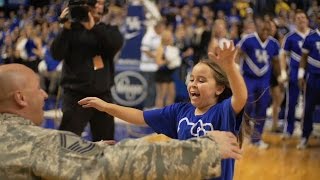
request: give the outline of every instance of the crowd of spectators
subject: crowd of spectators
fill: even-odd
[[[237,42],[243,35],[254,31],[253,16],[260,15],[267,19],[274,20],[276,27],[276,36],[280,42],[285,34],[296,29],[293,22],[294,14],[296,9],[303,9],[309,17],[310,23],[310,27],[313,29],[315,25],[315,13],[319,7],[317,0],[300,1],[296,0],[238,0],[234,1],[228,0],[157,0],[156,3],[167,25],[166,29],[171,30],[174,35],[174,45],[180,49],[183,62],[180,70],[181,74],[181,78],[185,78],[189,68],[200,59],[206,55],[207,50],[210,40],[214,34],[219,32],[211,30],[217,18],[225,21],[227,29],[226,37]],[[48,50],[51,42],[60,29],[58,19],[62,9],[66,7],[66,2],[59,0],[51,0],[49,5],[39,6],[20,6],[9,11],[7,10],[0,11],[0,63],[21,63],[31,67],[34,71],[39,72],[38,65],[43,59],[46,63],[46,71],[55,71],[59,63],[54,60]],[[123,30],[126,14],[126,4],[120,4],[115,0],[110,0],[110,13],[103,19],[111,24],[118,24]]]

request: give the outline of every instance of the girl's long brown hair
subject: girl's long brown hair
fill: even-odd
[[[229,81],[226,74],[221,68],[220,66],[211,60],[205,59],[204,60],[200,60],[199,63],[201,63],[205,64],[211,68],[213,72],[213,76],[217,84],[217,85],[225,87],[223,92],[219,95],[218,99],[218,103],[222,102],[222,101],[231,97],[232,95],[232,91],[230,87]],[[253,122],[254,124],[254,120],[247,115],[244,111],[245,107],[244,107],[242,111],[243,112],[238,113],[241,114],[243,113],[243,119],[241,124],[239,133],[237,137],[241,148],[242,146],[244,137],[246,136],[248,137],[252,134],[252,130],[250,124],[250,122]]]

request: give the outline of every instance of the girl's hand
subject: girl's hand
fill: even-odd
[[[219,65],[224,71],[228,70],[228,68],[236,64],[235,61],[235,57],[236,57],[238,53],[238,49],[235,48],[233,42],[230,42],[230,44],[228,48],[227,45],[224,41],[223,46],[223,48],[217,47],[216,46],[214,50],[213,48],[215,47],[210,48],[208,53],[209,59],[213,61]]]
[[[96,97],[88,97],[83,99],[79,101],[78,100],[78,104],[82,106],[84,108],[94,108],[100,111],[104,112],[105,108],[106,108],[107,102],[104,101]]]

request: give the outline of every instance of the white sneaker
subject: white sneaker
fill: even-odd
[[[302,138],[296,148],[300,150],[306,149],[307,145],[307,138]]]
[[[259,149],[264,150],[269,148],[269,144],[264,142],[265,141],[261,140],[260,141],[253,144],[254,145],[259,148]]]
[[[286,132],[287,133],[283,133],[281,136],[281,139],[284,140],[290,139],[292,136],[290,133]]]

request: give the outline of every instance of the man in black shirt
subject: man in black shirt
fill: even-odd
[[[65,17],[69,10],[71,17],[71,22],[66,22],[62,31],[54,40],[51,47],[51,51],[54,58],[60,60],[64,60],[62,74],[61,84],[63,88],[63,97],[62,95],[63,104],[62,108],[63,114],[60,130],[66,130],[81,135],[87,123],[90,123],[93,141],[108,140],[113,139],[114,135],[114,122],[113,117],[105,113],[100,112],[94,109],[84,109],[76,103],[84,97],[95,96],[102,98],[106,101],[111,102],[112,98],[110,89],[114,82],[114,67],[113,58],[123,45],[123,38],[117,27],[115,27],[99,22],[105,8],[104,0],[96,0],[92,7],[89,3],[87,6],[89,10],[88,16],[80,16],[75,20],[73,16],[78,15],[70,8],[63,11],[61,16]]]

